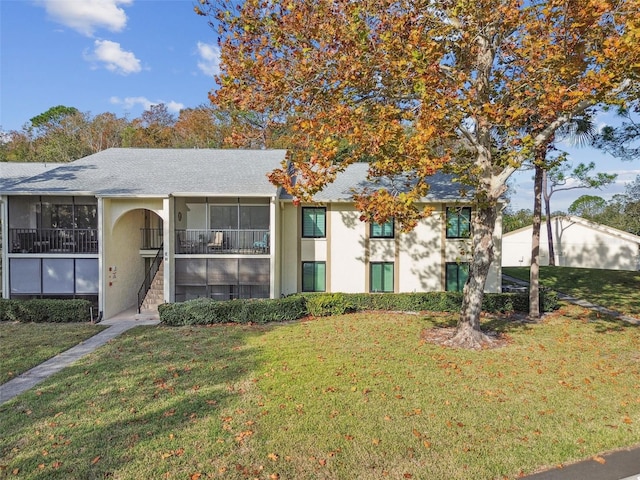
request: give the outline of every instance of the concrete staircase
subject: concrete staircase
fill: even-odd
[[[150,288],[143,301],[140,309],[140,313],[135,316],[136,320],[152,320],[159,319],[158,309],[158,305],[164,303],[164,261],[162,261],[156,274],[152,281]]]

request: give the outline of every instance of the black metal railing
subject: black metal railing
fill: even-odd
[[[150,288],[152,283],[155,276],[158,271],[163,259],[163,250],[162,245],[153,260],[145,276],[143,283],[139,289],[137,294],[138,306],[138,313],[141,313],[141,307],[144,300]]]
[[[163,228],[140,228],[141,234],[141,239],[140,250],[153,250],[161,248],[163,244]]]
[[[230,253],[253,254],[270,254],[270,238],[268,230],[258,229],[228,229],[206,230],[188,229],[186,230],[175,230],[176,246],[175,253],[180,254],[225,254]]]
[[[81,253],[98,253],[98,240],[97,229],[69,229],[55,228],[41,229],[19,228],[10,228],[8,245],[11,253],[58,253],[62,252]]]

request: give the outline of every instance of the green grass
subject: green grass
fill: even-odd
[[[106,327],[88,324],[28,324],[13,322],[0,322],[0,384],[7,381],[103,330]]]
[[[427,479],[510,478],[548,466],[589,457],[595,453],[640,443],[640,329],[570,305],[550,315],[540,324],[507,323],[489,318],[484,327],[502,331],[512,342],[504,348],[476,352],[447,349],[421,341],[423,329],[452,324],[456,317],[361,313],[272,326],[157,327],[133,329],[29,392],[0,407],[3,434],[0,438],[0,477],[37,479],[244,478],[284,479],[401,478]]]
[[[564,267],[552,267],[542,266],[540,270],[540,280],[542,285],[578,298],[583,299],[619,312],[628,315],[640,317],[640,272],[611,270],[587,269]],[[529,277],[529,267],[503,267],[503,273],[508,275],[528,281]]]

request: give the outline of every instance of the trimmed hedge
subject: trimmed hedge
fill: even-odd
[[[20,300],[0,299],[0,321],[16,321],[26,323],[35,322],[42,323],[46,322],[57,323],[86,322],[91,320],[90,314],[91,302],[80,299],[40,299]]]
[[[307,315],[320,316],[337,315],[362,310],[459,312],[462,301],[462,294],[458,292],[428,292],[424,293],[347,294],[343,293],[310,293],[298,294],[279,299],[214,301],[209,299],[198,299],[177,303],[160,305],[159,310],[161,321],[168,325],[204,325],[218,323],[264,323],[294,320]],[[529,301],[527,293],[492,293],[484,295],[482,310],[488,312],[528,312]],[[541,309],[546,312],[558,309],[558,300],[555,292],[546,291],[541,293]]]
[[[165,324],[174,326],[183,325],[202,325],[220,323],[263,323],[296,320],[308,314],[305,299],[299,296],[292,296],[280,299],[257,299],[247,300],[241,299],[226,301],[216,301],[208,299],[198,299],[177,303],[159,305],[160,318]]]

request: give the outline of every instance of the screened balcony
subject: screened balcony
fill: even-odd
[[[8,238],[7,245],[9,253],[98,253],[97,213],[97,201],[96,197],[28,196],[9,197],[8,204]]]
[[[194,229],[186,229],[182,230],[176,230],[175,236],[176,254],[269,254],[270,250],[269,231],[264,229],[250,229],[246,230],[236,229],[202,230]]]
[[[270,254],[270,207],[269,200],[264,198],[177,198],[175,206],[175,254]]]

